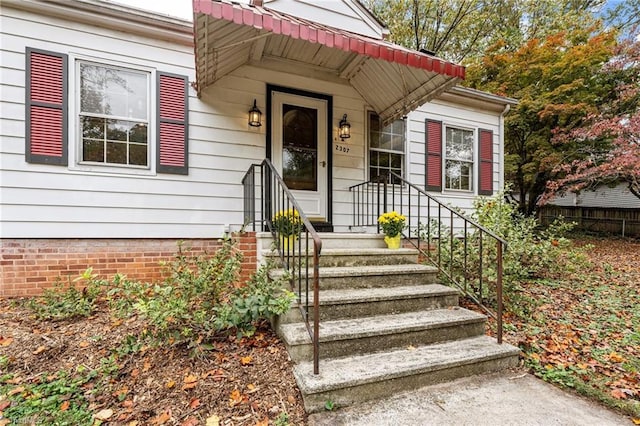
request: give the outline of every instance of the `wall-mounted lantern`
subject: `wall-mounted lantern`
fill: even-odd
[[[256,104],[256,99],[254,99],[254,102],[252,107],[249,111],[249,115],[248,122],[249,126],[254,127],[260,127],[261,125],[261,118],[262,114],[260,110],[258,108]]]
[[[350,131],[351,127],[350,123],[347,120],[347,114],[344,114],[340,122],[339,123],[339,136],[342,140],[347,139],[351,137]]]

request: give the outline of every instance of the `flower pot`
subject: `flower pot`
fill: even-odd
[[[281,235],[280,238],[281,246],[283,253],[292,252],[296,249],[296,245],[298,238],[298,236],[294,234],[295,235]]]
[[[392,237],[386,236],[384,238],[385,243],[386,243],[388,248],[391,249],[399,249],[401,244],[401,234]]]

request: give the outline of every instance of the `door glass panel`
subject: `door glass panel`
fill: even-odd
[[[302,190],[317,191],[317,152],[318,148],[317,131],[318,113],[316,109],[286,104],[282,105],[283,138],[282,163],[283,180],[291,190]]]

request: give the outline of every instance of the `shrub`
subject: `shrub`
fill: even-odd
[[[39,319],[50,320],[64,320],[79,317],[88,317],[95,311],[97,299],[102,292],[105,282],[97,279],[90,267],[79,277],[75,279],[73,283],[69,282],[66,286],[59,280],[54,284],[53,288],[45,289],[41,297],[32,299],[27,303],[27,307],[33,311]],[[85,281],[84,287],[78,288],[75,283]]]
[[[573,228],[573,224],[557,220],[546,229],[541,229],[537,220],[533,217],[527,217],[518,212],[515,205],[505,201],[503,191],[490,198],[480,197],[474,201],[474,211],[472,219],[506,241],[507,247],[503,254],[503,283],[505,304],[513,311],[528,310],[531,301],[522,297],[520,288],[524,282],[555,277],[560,275],[568,269],[575,270],[586,262],[585,257],[576,249],[572,248],[571,242],[564,235]],[[451,229],[442,224],[431,223],[421,227],[421,237],[426,238],[429,233],[440,256],[443,269],[450,272],[453,278],[459,282],[466,282],[474,296],[491,305],[495,303],[495,286],[497,275],[497,248],[484,234],[482,248],[480,252],[480,233],[472,231],[468,233],[465,241],[461,232],[453,230],[453,238],[437,238],[442,235],[451,236]],[[483,286],[479,287],[481,269]],[[466,260],[463,259],[466,247]],[[467,269],[462,267],[466,263]]]
[[[131,281],[120,275],[116,275],[108,293],[111,305],[121,317],[138,313],[148,324],[147,334],[142,339],[149,337],[159,344],[184,344],[194,346],[220,332],[235,329],[242,333],[249,334],[255,329],[254,324],[257,320],[285,312],[289,308],[292,298],[291,293],[283,290],[285,279],[271,280],[268,275],[270,266],[262,266],[246,285],[239,285],[238,278],[242,254],[236,249],[234,240],[226,238],[223,242],[221,248],[211,255],[194,255],[181,245],[173,261],[166,265],[170,276],[164,282],[152,284]],[[139,340],[128,338],[123,341],[122,352],[136,351],[141,345]]]

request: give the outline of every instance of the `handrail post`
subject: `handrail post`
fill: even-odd
[[[501,240],[497,240],[497,281],[496,285],[497,311],[496,315],[497,317],[497,340],[500,345],[502,343],[503,333],[503,264],[503,248]]]

